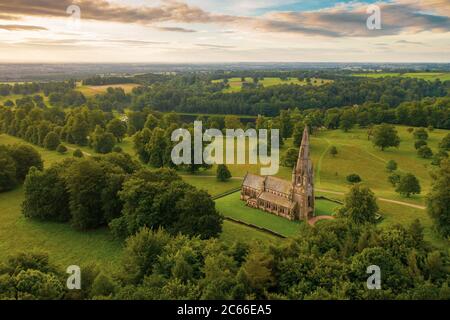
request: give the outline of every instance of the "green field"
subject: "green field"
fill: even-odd
[[[128,83],[124,84],[106,85],[94,86],[87,86],[80,84],[82,83],[77,83],[76,91],[82,92],[84,96],[89,97],[96,96],[94,95],[105,93],[106,91],[109,87],[116,88],[120,88],[124,89],[125,93],[129,93],[133,90],[132,89],[138,86],[138,84],[132,84]]]
[[[437,72],[419,72],[417,73],[369,73],[353,74],[353,76],[362,77],[378,78],[389,77],[400,77],[417,78],[432,81],[439,79],[442,81],[450,80],[450,72],[443,72],[445,73]]]
[[[430,160],[417,158],[412,134],[407,132],[407,127],[399,126],[398,130],[401,138],[401,143],[398,149],[389,149],[383,152],[373,147],[367,136],[365,129],[354,129],[346,133],[339,130],[315,132],[311,137],[311,149],[315,170],[316,195],[324,195],[341,201],[349,186],[344,177],[351,173],[358,173],[366,184],[380,197],[401,202],[393,203],[378,201],[383,217],[381,225],[386,226],[398,223],[408,225],[418,217],[424,226],[425,238],[440,248],[448,248],[448,242],[438,237],[432,228],[432,222],[425,210],[408,207],[401,203],[410,203],[416,205],[424,205],[424,196],[430,188]],[[23,197],[23,190],[19,188],[11,192],[0,194],[0,260],[11,253],[32,249],[38,249],[49,252],[54,259],[62,264],[87,263],[95,261],[108,268],[116,265],[120,258],[121,246],[112,240],[107,229],[84,233],[77,232],[67,225],[28,220],[21,216],[20,207]],[[216,200],[218,210],[226,215],[273,230],[287,236],[292,236],[298,234],[299,222],[292,222],[276,216],[246,207],[244,202],[239,200],[239,193]],[[259,165],[229,165],[233,178],[228,182],[219,182],[215,177],[215,167],[194,175],[180,172],[185,181],[214,195],[239,187],[246,172],[259,173]],[[409,199],[399,196],[387,181],[386,162],[392,159],[398,162],[400,171],[414,173],[419,179],[422,186],[422,194]],[[221,237],[223,241],[245,240],[258,239],[264,241],[281,241],[272,235],[225,220]],[[46,166],[71,156],[71,152],[65,155],[34,146],[42,155]],[[435,152],[439,142],[449,131],[435,130],[430,133],[429,145]],[[335,203],[318,201],[316,214],[320,215],[332,213]],[[24,141],[17,138],[1,134],[0,144],[11,144]],[[133,154],[131,138],[127,138],[120,144],[125,151]],[[292,168],[280,167],[279,177],[290,179]],[[331,145],[337,146],[338,153],[334,158],[328,152]],[[281,150],[282,154],[289,147],[291,142],[288,140]],[[93,153],[89,147],[80,148],[87,153]],[[79,148],[69,144],[70,148]]]
[[[307,85],[306,80],[301,81],[296,78],[292,78],[284,79],[272,77],[266,77],[266,78],[259,80],[259,84],[265,87],[287,84],[291,84],[303,86]],[[226,93],[230,93],[237,92],[241,91],[243,83],[244,83],[241,78],[229,78],[228,80],[229,88],[223,90]],[[317,78],[311,78],[311,84],[316,86],[321,85],[332,82],[332,80],[321,79]],[[253,83],[253,79],[249,77],[245,77],[245,83]],[[213,80],[212,83],[218,83],[223,82],[223,80]]]

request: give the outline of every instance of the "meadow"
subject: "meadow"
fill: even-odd
[[[272,77],[267,77],[259,80],[259,84],[265,87],[287,84],[291,84],[295,85],[304,86],[308,84],[306,80],[302,81],[296,78],[292,78],[284,79]],[[241,78],[232,78],[228,79],[228,83],[229,87],[222,92],[229,93],[238,92],[242,90],[243,83],[253,83],[253,78],[247,76],[243,82]],[[316,78],[311,78],[311,84],[316,86],[321,85],[332,82],[331,80],[322,79]],[[220,83],[225,80],[214,80],[213,83]]]
[[[122,88],[125,92],[126,93],[131,93],[132,89],[140,85],[136,84],[128,83],[124,84],[104,85],[97,86],[89,85],[82,85],[81,83],[77,83],[77,85],[76,90],[82,93],[86,97],[91,97],[96,95],[99,94],[105,93],[109,87],[116,88]]]
[[[423,79],[425,80],[432,81],[439,79],[442,81],[450,80],[450,72],[418,72],[416,73],[369,73],[353,74],[353,76],[362,77],[378,78],[389,77],[403,77]]]

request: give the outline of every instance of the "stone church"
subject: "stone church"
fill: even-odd
[[[263,210],[290,220],[307,220],[314,216],[315,200],[314,195],[313,164],[310,157],[309,142],[309,136],[308,129],[305,128],[297,162],[292,173],[292,181],[288,181],[272,176],[261,176],[248,173],[245,177],[242,185],[241,194],[241,200],[246,201],[247,205],[251,207]]]

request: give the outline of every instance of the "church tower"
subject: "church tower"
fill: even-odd
[[[292,173],[293,195],[293,201],[297,202],[296,213],[296,218],[301,220],[304,219],[306,220],[314,216],[315,203],[314,192],[314,179],[313,164],[310,155],[309,133],[307,127],[305,127],[300,148],[297,162]]]

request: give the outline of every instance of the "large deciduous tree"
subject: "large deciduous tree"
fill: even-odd
[[[450,161],[447,159],[441,162],[440,169],[431,175],[433,180],[430,193],[427,196],[427,211],[434,221],[437,229],[442,235],[446,237],[450,236],[450,165]]]
[[[375,127],[372,132],[372,141],[375,146],[379,147],[383,151],[389,147],[398,147],[400,144],[400,139],[394,126],[387,124],[383,124]]]

